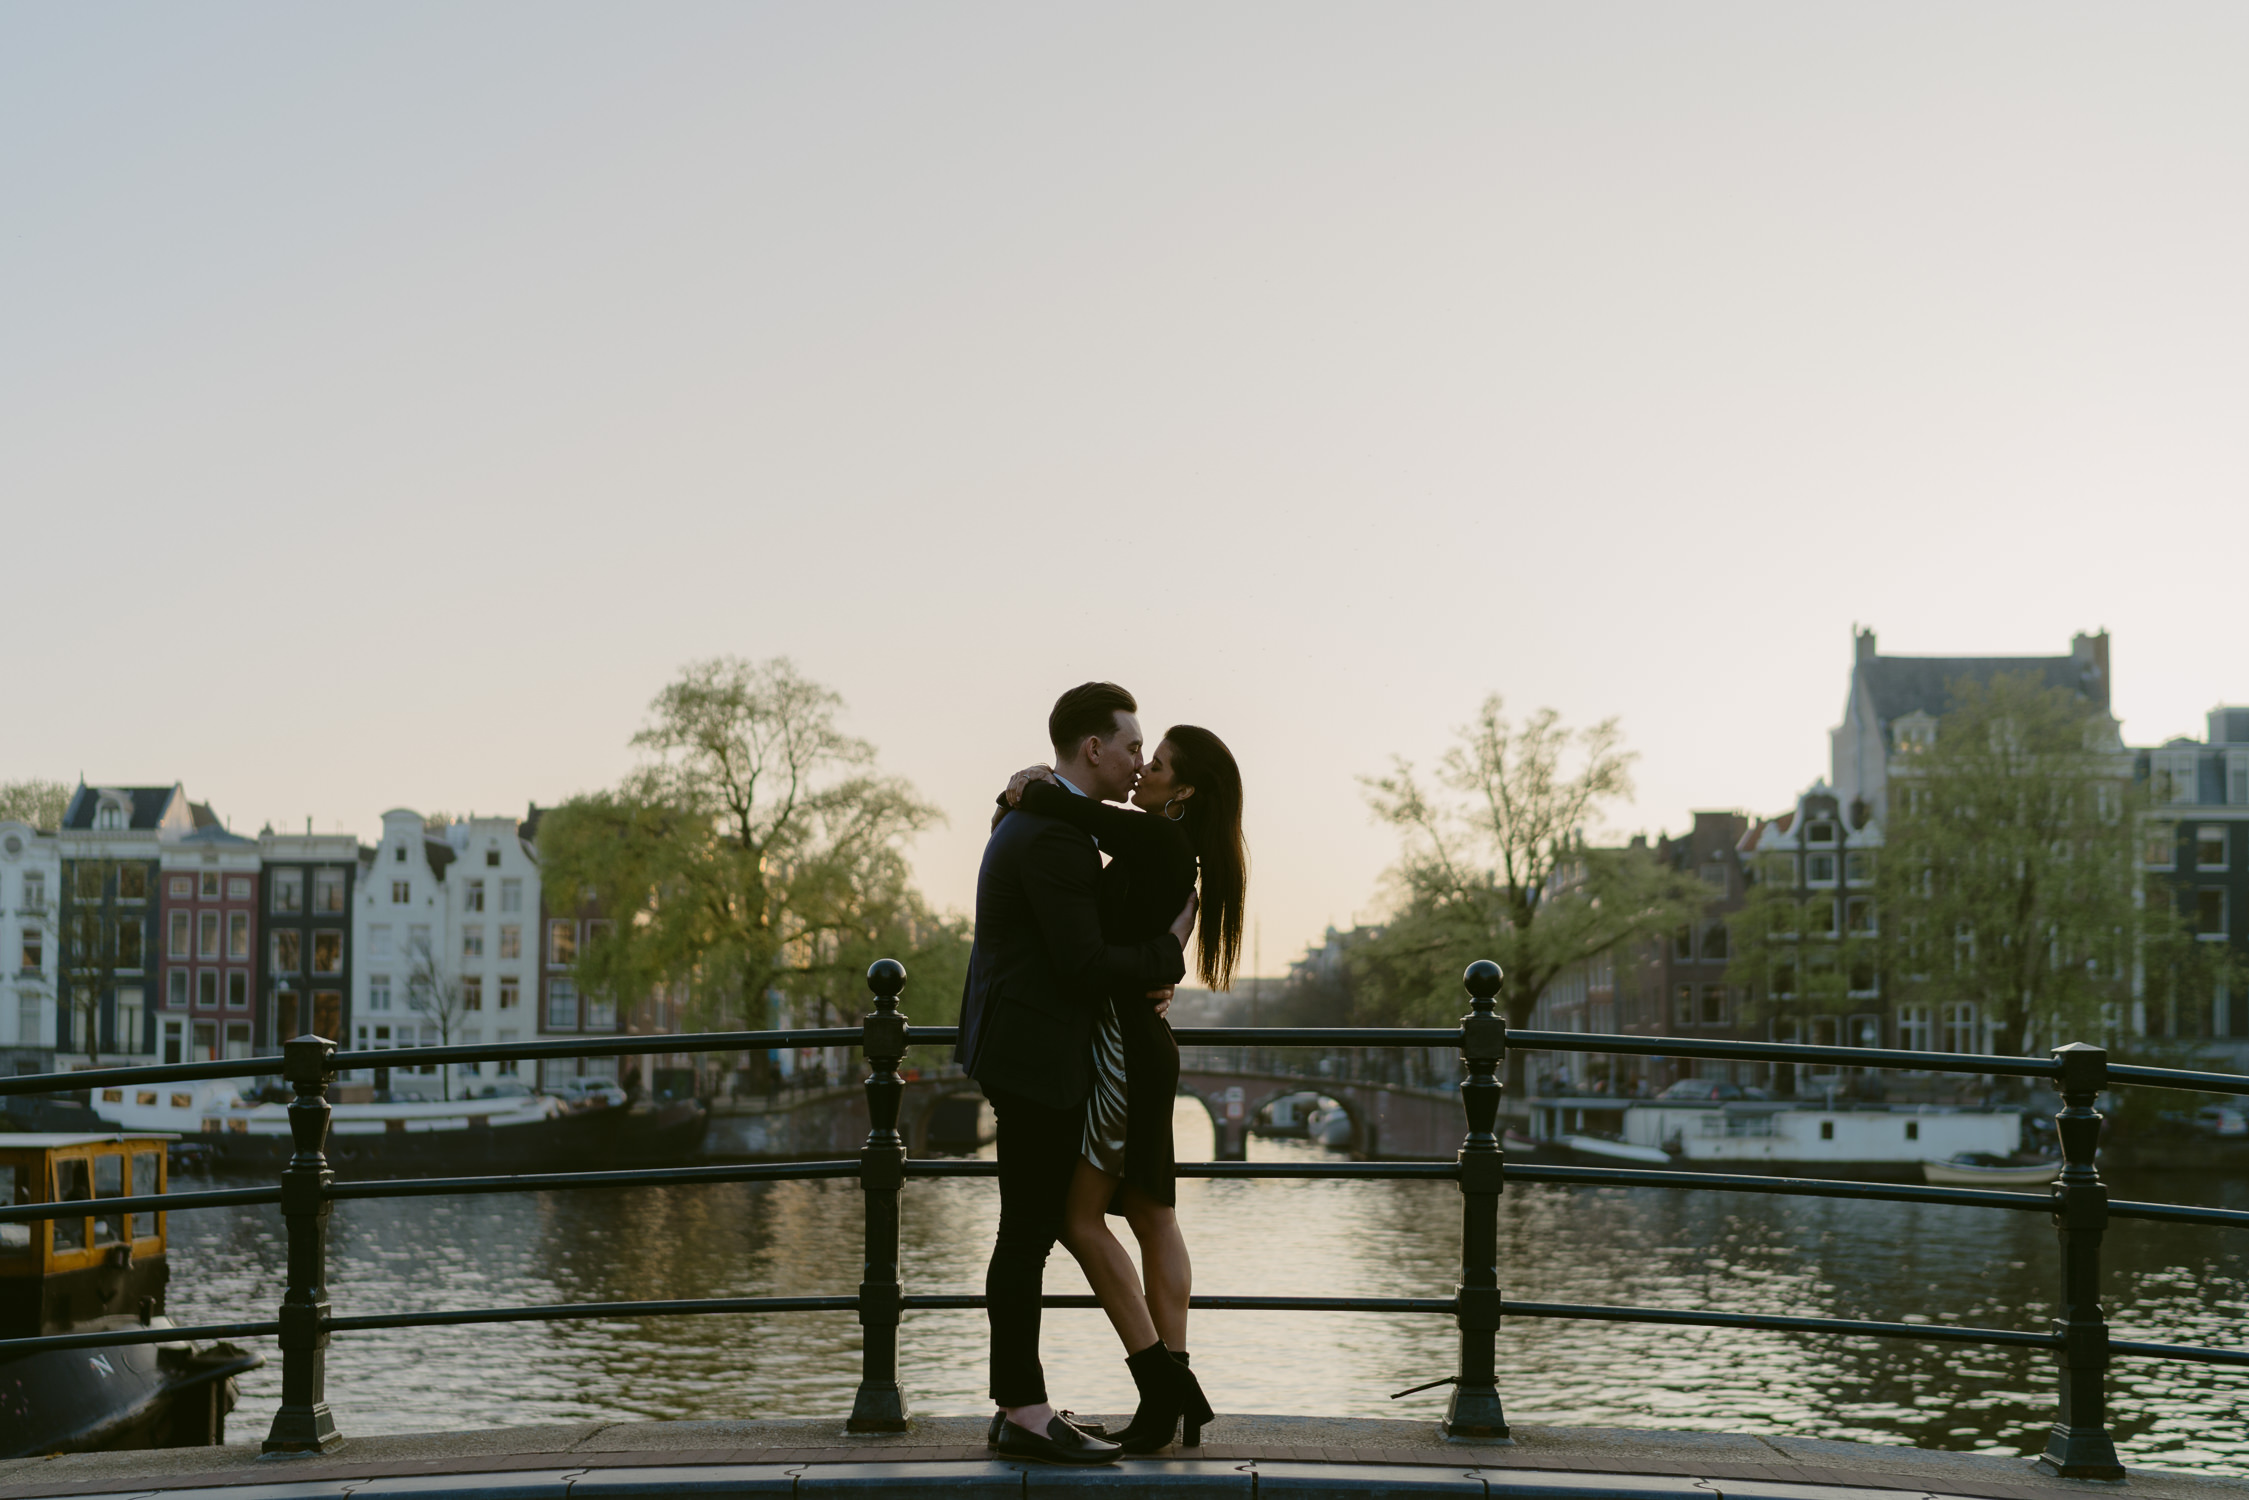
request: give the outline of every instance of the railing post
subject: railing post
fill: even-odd
[[[323,1151],[332,1113],[326,1091],[333,1078],[334,1041],[307,1034],[283,1043],[284,1076],[297,1095],[287,1109],[294,1152],[280,1176],[281,1206],[287,1237],[287,1283],[279,1312],[282,1377],[281,1402],[262,1450],[269,1454],[324,1452],[343,1442],[325,1399],[326,1320],[330,1311],[325,1289],[326,1229],[331,1206],[326,1194],[334,1178]]]
[[[903,1294],[899,1273],[900,1203],[906,1147],[897,1126],[904,1084],[897,1070],[906,1048],[907,1021],[897,1004],[907,973],[897,961],[885,959],[872,964],[867,976],[876,1009],[864,1017],[862,1046],[870,1070],[865,1085],[871,1129],[861,1153],[861,1185],[865,1199],[865,1240],[863,1274],[858,1293],[863,1346],[863,1373],[847,1428],[851,1432],[900,1432],[910,1428],[908,1406],[898,1379],[898,1340]]]
[[[2052,1190],[2061,1256],[2062,1293],[2053,1331],[2063,1340],[2058,1355],[2061,1409],[2036,1467],[2059,1477],[2118,1480],[2126,1478],[2105,1422],[2105,1371],[2109,1361],[2107,1324],[2099,1300],[2100,1248],[2108,1217],[2108,1193],[2095,1163],[2102,1117],[2094,1105],[2107,1080],[2105,1049],[2076,1042],[2053,1050],[2061,1071],[2056,1083],[2065,1107],[2055,1117],[2065,1164]]]
[[[1467,968],[1463,981],[1471,997],[1471,1010],[1461,1020],[1460,1050],[1466,1074],[1460,1086],[1468,1130],[1458,1157],[1463,1210],[1461,1278],[1456,1290],[1456,1317],[1460,1338],[1460,1368],[1442,1429],[1447,1439],[1488,1443],[1511,1442],[1496,1384],[1496,1338],[1501,1319],[1501,1294],[1498,1281],[1498,1205],[1504,1179],[1504,1158],[1496,1127],[1502,1091],[1499,1073],[1507,1050],[1507,1025],[1494,1006],[1503,975],[1498,964],[1480,960]]]

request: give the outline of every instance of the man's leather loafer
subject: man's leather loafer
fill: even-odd
[[[1063,1464],[1098,1465],[1114,1462],[1122,1451],[1120,1445],[1087,1435],[1060,1416],[1051,1419],[1045,1434],[1032,1433],[1003,1416],[999,1437],[994,1449],[1000,1456]]]
[[[1064,1410],[1059,1413],[1061,1418],[1086,1435],[1096,1438],[1105,1438],[1109,1435],[1103,1422],[1081,1419],[1073,1412]],[[988,1447],[996,1447],[999,1443],[1006,1418],[1005,1409],[996,1410],[988,1430],[987,1443]]]

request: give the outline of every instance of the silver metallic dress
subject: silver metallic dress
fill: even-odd
[[[1124,1042],[1113,1001],[1104,1000],[1093,1040],[1093,1088],[1089,1097],[1082,1151],[1084,1158],[1103,1173],[1120,1179],[1126,1175],[1126,1147],[1128,1120]]]

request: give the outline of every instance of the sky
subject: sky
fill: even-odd
[[[1487,693],[1582,724],[1615,715],[1637,756],[1635,793],[1596,834],[1683,829],[1695,808],[1776,812],[1825,770],[1859,624],[1898,654],[2063,654],[2077,630],[2112,631],[2116,710],[2135,744],[2200,731],[2206,708],[2249,695],[2231,568],[2249,538],[2249,11],[2237,5],[1901,4],[412,4],[0,4],[0,776],[185,785],[235,826],[377,831],[385,808],[515,813],[618,780],[651,696],[690,659],[786,656],[846,698],[845,724],[950,816],[912,852],[935,902],[967,911],[991,794],[1043,747],[1053,696],[1088,677],[1128,685],[1150,727],[1194,721],[1229,741],[1246,774],[1256,965],[1274,974],[1327,924],[1377,918],[1394,836],[1370,820],[1359,777],[1438,754]]]

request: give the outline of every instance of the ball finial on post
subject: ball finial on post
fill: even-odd
[[[897,997],[901,992],[907,976],[904,966],[896,960],[886,958],[875,961],[867,970],[867,980],[870,990],[877,999],[879,1008],[886,1009],[895,1004]]]
[[[1491,1009],[1503,981],[1503,971],[1500,965],[1490,960],[1478,960],[1468,966],[1464,973],[1463,982],[1471,997],[1473,1009],[1484,1012]]]

